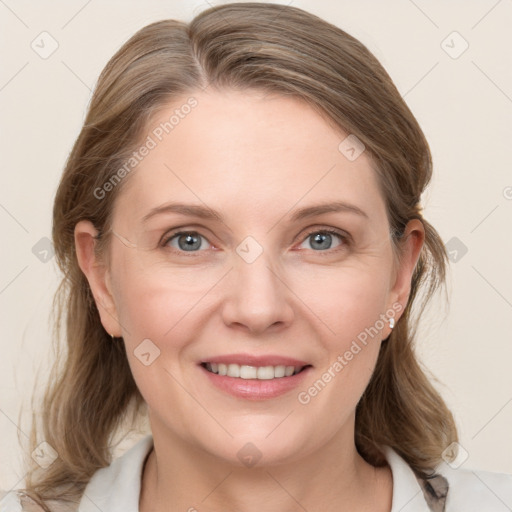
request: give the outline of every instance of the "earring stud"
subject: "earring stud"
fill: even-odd
[[[390,318],[389,321],[389,325],[390,329],[393,329],[395,325],[395,320],[394,318]]]

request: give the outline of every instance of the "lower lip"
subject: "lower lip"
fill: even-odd
[[[233,396],[250,400],[264,400],[274,398],[284,394],[294,389],[301,383],[312,368],[313,367],[307,367],[299,373],[289,377],[276,378],[267,380],[234,378],[213,373],[207,370],[203,366],[199,366],[200,370],[206,374],[212,384],[221,390]]]

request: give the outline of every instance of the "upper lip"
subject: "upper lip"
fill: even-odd
[[[200,363],[219,363],[245,365],[258,367],[269,366],[290,366],[301,367],[310,365],[307,362],[293,358],[277,355],[261,355],[259,356],[247,354],[226,354],[204,359]]]

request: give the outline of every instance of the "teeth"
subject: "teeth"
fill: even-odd
[[[286,367],[284,366],[276,366],[274,369],[274,377],[276,378],[280,378],[285,376],[286,372]]]
[[[289,377],[301,371],[304,367],[299,366],[299,367],[279,365],[277,366],[266,366],[260,367],[234,364],[212,363],[206,363],[206,369],[211,372],[223,376],[227,376],[235,378],[249,379],[268,380],[278,378]]]
[[[229,364],[227,370],[227,376],[232,377],[236,377],[236,378],[240,377],[240,366],[236,364]]]
[[[245,379],[257,379],[257,375],[258,369],[259,368],[251,366],[243,365],[240,368],[239,377]]]

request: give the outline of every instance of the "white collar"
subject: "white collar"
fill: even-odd
[[[110,466],[99,469],[93,476],[86,487],[78,508],[78,512],[95,512],[99,510],[107,512],[139,512],[139,503],[142,473],[144,462],[153,445],[152,435],[147,435],[128,450],[120,457],[114,460]]]
[[[113,461],[111,465],[97,471],[87,485],[79,505],[78,512],[96,512],[100,510],[107,512],[139,512],[138,508],[141,488],[141,479],[144,462],[153,445],[152,435],[148,435],[142,439],[120,457]],[[402,458],[392,449],[385,446],[383,450],[393,475],[393,489],[392,512],[430,512],[421,488],[412,470]]]
[[[393,490],[392,507],[391,512],[430,512],[430,509],[426,502],[422,489],[414,473],[408,464],[391,448],[386,446],[382,448],[387,461],[391,469],[393,477]]]

